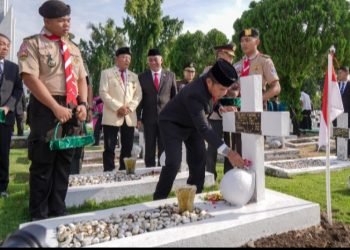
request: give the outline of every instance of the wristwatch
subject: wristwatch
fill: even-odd
[[[79,102],[78,105],[82,105],[85,106],[87,112],[89,109],[89,104],[88,106],[87,102]]]

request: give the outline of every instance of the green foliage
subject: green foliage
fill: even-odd
[[[325,173],[319,174],[304,174],[295,176],[291,179],[284,179],[266,176],[266,186],[271,189],[307,200],[320,204],[321,211],[326,211],[326,186]],[[332,205],[333,217],[334,219],[345,223],[350,224],[350,215],[348,207],[348,196],[350,195],[350,191],[347,187],[347,182],[350,170],[348,169],[339,172],[331,172],[331,191]]]
[[[164,0],[126,0],[125,11],[128,15],[124,20],[124,27],[123,31],[128,35],[130,47],[133,53],[133,57],[138,59],[132,61],[132,69],[136,72],[143,72],[147,65],[146,63],[147,53],[150,48],[159,48],[163,56],[164,66],[168,63],[167,56],[176,36],[181,32],[183,25],[183,21],[179,21],[178,19],[172,19],[168,16],[162,17],[161,5]]]
[[[113,19],[108,19],[105,25],[99,24],[97,26],[91,23],[90,23],[88,27],[92,31],[90,36],[92,40],[86,41],[81,39],[79,45],[84,60],[87,66],[89,73],[90,80],[93,85],[93,91],[94,95],[98,95],[99,89],[99,84],[101,71],[114,65],[115,52],[116,48],[120,47],[125,45],[125,38],[118,27],[114,23]]]
[[[206,66],[213,64],[215,61],[215,54],[213,48],[218,45],[227,44],[228,40],[224,33],[216,29],[212,29],[205,35],[202,31],[197,31],[193,33],[188,32],[179,36],[176,41],[170,52],[169,58],[171,63],[170,65],[171,69],[175,72],[178,78],[182,78],[183,72],[183,66],[189,62],[193,62],[196,64],[196,68],[197,74],[201,74]]]
[[[196,63],[196,68],[197,72],[200,72],[200,69],[203,69],[205,65],[201,61],[201,56],[203,55],[204,49],[203,50],[204,35],[202,31],[198,31],[193,34],[189,32],[181,35],[177,38],[176,42],[172,48],[169,56],[171,64],[170,65],[171,68],[180,79],[183,75],[183,65],[189,62],[193,62]]]
[[[319,86],[319,79],[324,77],[324,72],[326,68],[326,57],[328,50],[333,43],[337,49],[337,57],[341,64],[349,64],[350,60],[348,56],[350,48],[350,21],[349,2],[345,0],[336,0],[332,1],[324,0],[281,0],[277,1],[271,0],[263,0],[259,2],[252,2],[249,9],[243,13],[240,19],[236,20],[234,24],[235,34],[232,40],[238,42],[238,34],[243,28],[254,27],[259,29],[261,34],[260,38],[261,40],[260,51],[271,56],[275,64],[280,80],[282,88],[281,99],[294,108],[300,110],[299,100],[301,87],[305,79],[313,79],[312,83]],[[312,97],[317,93],[309,93]],[[312,88],[316,91],[317,87]]]
[[[183,27],[183,21],[179,21],[176,17],[176,19],[172,19],[168,16],[166,16],[162,18],[163,26],[163,30],[160,37],[159,41],[156,46],[162,52],[163,58],[164,64],[163,62],[164,67],[169,67],[170,63],[169,56],[170,50],[174,45],[176,41],[176,39],[178,35],[181,31]]]

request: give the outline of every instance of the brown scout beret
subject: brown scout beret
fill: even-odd
[[[253,28],[247,28],[249,29],[245,29],[240,32],[239,36],[239,40],[241,40],[242,37],[245,36],[255,37],[255,38],[259,37],[259,31],[257,29]]]

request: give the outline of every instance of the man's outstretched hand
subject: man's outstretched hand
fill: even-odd
[[[232,166],[235,166],[241,168],[247,169],[251,166],[252,162],[251,161],[246,159],[242,159],[242,158],[236,151],[230,150],[227,157],[229,160]]]
[[[230,149],[228,153],[227,157],[230,162],[232,166],[236,166],[240,168],[244,168],[245,164],[244,160],[242,158],[237,152]]]

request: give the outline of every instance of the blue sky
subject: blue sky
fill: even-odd
[[[233,23],[248,7],[250,1],[244,0],[164,0],[162,7],[163,15],[168,15],[173,18],[178,18],[184,21],[184,27],[182,32],[190,31],[191,32],[198,30],[205,32],[215,28],[225,33],[230,39],[233,34]],[[87,40],[89,37],[89,31],[87,28],[88,23],[105,23],[108,18],[114,19],[117,25],[122,26],[125,15],[124,10],[125,0],[64,0],[67,4],[71,5],[72,10],[71,15],[72,19],[71,28],[72,33],[76,35],[77,41],[81,38]],[[13,6],[16,22],[16,35],[15,50],[16,52],[23,38],[40,32],[43,22],[38,13],[38,8],[45,0],[9,0],[9,4]]]

